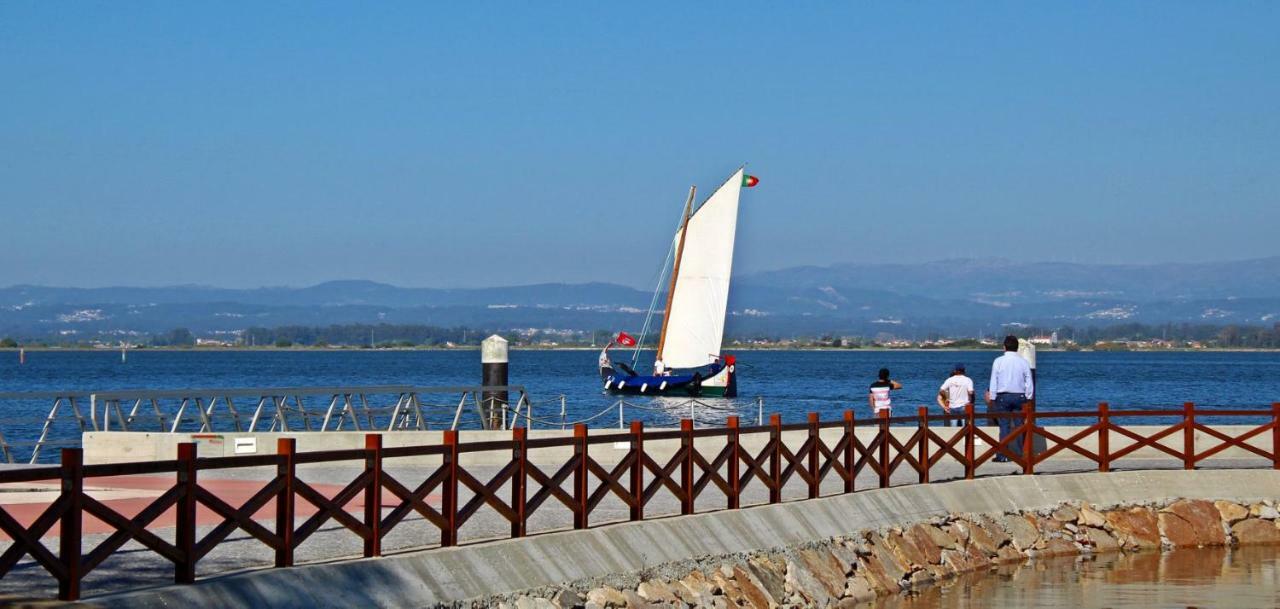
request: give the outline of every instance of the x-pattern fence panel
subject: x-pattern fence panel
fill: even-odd
[[[1021,412],[975,414],[971,404],[962,414],[931,415],[921,406],[916,416],[857,420],[851,410],[838,420],[822,421],[815,412],[803,423],[784,425],[776,414],[764,425],[743,428],[734,416],[722,428],[697,429],[685,419],[678,430],[648,430],[635,421],[628,432],[591,435],[582,424],[568,437],[530,439],[525,428],[514,429],[510,440],[462,443],[458,431],[446,431],[440,445],[383,448],[381,434],[368,434],[364,449],[298,453],[295,439],[279,439],[275,455],[199,458],[194,444],[180,444],[177,460],[84,466],[80,449],[63,449],[61,465],[0,472],[0,483],[59,482],[58,497],[25,524],[0,504],[0,530],[10,541],[0,557],[0,578],[27,556],[57,581],[61,600],[79,598],[81,580],[131,541],[173,564],[175,583],[194,582],[199,562],[238,530],[274,552],[276,567],[293,566],[295,550],[326,525],[362,540],[365,557],[380,556],[383,542],[415,514],[438,535],[441,547],[458,544],[458,531],[485,508],[510,523],[511,537],[526,536],[529,518],[552,504],[565,508],[565,525],[586,529],[602,502],[613,496],[626,507],[630,520],[642,520],[658,495],[666,493],[680,505],[680,514],[694,514],[699,497],[710,491],[729,509],[742,508],[744,492],[756,488],[767,494],[767,503],[780,503],[789,480],[799,481],[809,498],[821,497],[826,480],[839,481],[841,493],[854,492],[859,474],[870,473],[886,488],[897,471],[910,471],[923,484],[944,461],[959,467],[971,479],[980,465],[1001,457],[1031,474],[1048,459],[1066,454],[1092,462],[1105,473],[1120,459],[1154,455],[1172,458],[1188,469],[1229,450],[1267,460],[1269,466],[1280,470],[1280,403],[1267,410],[1197,410],[1191,403],[1178,410],[1113,410],[1103,402],[1095,412],[1036,413],[1029,403]],[[85,481],[103,476],[171,475],[174,482],[130,516],[86,492]],[[272,466],[275,471],[243,500],[230,501],[201,484],[200,472]],[[355,464],[359,472],[329,492],[299,477],[299,464]],[[491,475],[463,465],[465,454],[506,454]],[[83,528],[86,517],[102,522],[111,531],[85,551]],[[403,468],[394,476],[385,464],[411,458],[420,481],[409,481]],[[994,435],[980,424],[990,419],[1008,421],[1006,434]],[[175,518],[170,542],[157,523],[169,511]],[[551,463],[530,456],[543,448],[562,451]],[[412,546],[431,545],[421,533],[406,532]],[[1206,423],[1205,417],[1244,423],[1225,427]],[[210,515],[198,536],[197,509]],[[1090,423],[1075,427],[1046,425],[1063,420]],[[598,447],[608,444],[613,451],[606,460]],[[45,545],[45,538],[57,535],[57,548]],[[1116,421],[1142,421],[1142,428]]]

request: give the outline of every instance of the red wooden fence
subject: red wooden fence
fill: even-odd
[[[630,520],[644,520],[646,505],[664,489],[679,501],[681,514],[694,514],[696,499],[710,487],[723,496],[727,509],[739,509],[743,490],[757,484],[767,490],[769,503],[779,503],[787,482],[797,476],[807,488],[807,498],[819,498],[823,480],[837,476],[845,493],[855,492],[855,478],[864,471],[874,474],[880,487],[889,487],[892,474],[905,466],[917,474],[919,483],[930,483],[930,471],[947,458],[960,465],[969,480],[980,466],[1000,455],[1032,475],[1038,464],[1066,450],[1095,463],[1100,473],[1144,447],[1180,461],[1186,469],[1231,447],[1267,460],[1271,468],[1280,469],[1280,402],[1268,409],[1196,410],[1191,403],[1178,410],[1112,410],[1103,402],[1095,412],[1067,412],[975,413],[970,405],[962,415],[930,415],[923,406],[916,415],[860,421],[848,410],[840,420],[823,421],[813,412],[804,423],[785,424],[774,414],[768,425],[744,427],[732,416],[723,428],[695,429],[688,419],[676,430],[647,431],[635,421],[628,432],[590,435],[584,425],[575,426],[572,437],[529,439],[524,428],[513,429],[512,440],[463,443],[457,431],[446,431],[441,445],[383,448],[381,434],[368,434],[365,449],[297,453],[294,439],[279,439],[276,455],[200,458],[193,444],[180,444],[177,460],[85,466],[80,449],[63,449],[61,465],[0,472],[0,484],[60,480],[61,494],[32,522],[24,527],[0,504],[0,528],[12,541],[0,558],[0,578],[28,555],[58,581],[60,600],[79,599],[81,580],[128,541],[135,541],[173,564],[175,583],[194,582],[200,559],[238,529],[274,551],[276,567],[293,566],[295,549],[331,520],[362,540],[365,557],[380,556],[383,540],[413,512],[438,529],[440,546],[457,545],[459,529],[486,505],[511,524],[511,537],[525,536],[528,519],[551,501],[568,509],[574,528],[588,528],[591,514],[605,497],[616,496],[628,507]],[[85,479],[135,474],[174,474],[174,484],[131,518],[123,515],[84,492]],[[240,505],[231,505],[200,485],[200,473],[218,469],[275,466],[277,475]],[[330,498],[298,477],[300,463],[361,462],[364,470]],[[440,464],[412,488],[385,471],[384,460],[417,456],[439,456]],[[460,464],[461,454],[509,450],[511,459],[487,480],[479,479]],[[573,455],[550,471],[529,460],[532,449],[569,446]],[[115,531],[84,553],[82,529],[85,514],[107,523]],[[592,445],[624,442],[629,451],[609,468],[592,457]],[[170,509],[176,510],[176,530],[171,544],[148,527]],[[664,464],[645,451],[646,441],[678,441],[680,447]],[[1251,421],[1236,436],[1202,423],[1196,416]],[[1095,421],[1066,438],[1041,423],[1079,418]],[[1115,419],[1175,419],[1144,436]],[[1013,419],[1017,426],[1004,438],[995,437],[979,426],[986,419]],[[198,536],[196,514],[201,505],[223,519],[211,530]],[[697,450],[696,438],[724,438],[724,445],[714,456]],[[743,448],[742,437],[757,434],[768,439],[756,454]],[[958,420],[963,426],[948,439],[932,424]],[[274,503],[275,519],[270,525],[258,522],[253,515]],[[299,524],[296,517],[299,499],[315,507],[314,513]],[[840,439],[829,445],[819,433],[825,429],[840,429]],[[804,432],[799,446],[787,446],[783,432]],[[1219,442],[1197,451],[1196,431]],[[904,440],[889,432],[893,425],[915,427]],[[1248,443],[1269,432],[1270,451]],[[346,508],[357,497],[363,497],[363,514],[354,514]],[[876,433],[868,444],[854,433],[860,427]],[[43,537],[59,536],[57,552],[44,545]],[[1115,436],[1132,441],[1121,449],[1110,448]],[[433,493],[440,495],[439,510],[426,500]],[[470,490],[470,499],[460,504],[460,489]],[[1181,449],[1167,445],[1181,433]],[[1092,451],[1081,443],[1096,436]],[[396,499],[383,504],[383,490]],[[510,496],[499,496],[505,485]]]

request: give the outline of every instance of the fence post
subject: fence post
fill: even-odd
[[[890,413],[889,409],[878,410],[876,414],[880,421],[878,429],[879,438],[878,457],[880,467],[879,474],[879,482],[880,488],[888,488],[890,484],[889,457],[889,441],[891,432],[888,421]]]
[[[365,447],[366,451],[365,466],[370,478],[364,492],[364,515],[365,525],[369,528],[370,536],[364,541],[364,557],[375,557],[381,555],[382,473],[382,434],[371,433],[365,435]]]
[[[694,514],[694,456],[693,419],[681,419],[680,428],[682,433],[681,440],[683,455],[680,468],[682,493],[681,510],[682,515]]]
[[[574,452],[577,465],[574,469],[573,486],[573,494],[575,507],[574,524],[574,529],[585,529],[588,525],[588,502],[589,498],[587,490],[588,472],[587,458],[588,460],[587,427],[582,423],[575,423],[573,431],[573,440]]]
[[[929,445],[929,433],[928,410],[927,406],[918,406],[918,425],[920,436],[920,442],[918,446],[918,458],[920,466],[918,471],[919,475],[918,479],[920,483],[926,483],[930,482],[929,473],[929,460],[930,456]]]
[[[182,490],[177,503],[175,529],[175,543],[182,560],[175,562],[174,580],[176,584],[186,584],[193,583],[195,578],[196,556],[195,548],[197,499],[196,501],[197,471],[195,461],[197,452],[195,443],[179,443],[177,449],[179,463],[176,472],[176,483]]]
[[[441,547],[457,546],[458,536],[457,516],[459,483],[458,470],[459,453],[458,446],[459,439],[457,430],[445,430],[443,434],[443,443],[446,449],[442,457],[442,465],[445,470],[445,478],[442,482],[442,493],[441,510],[445,525],[441,531]]]
[[[282,479],[283,483],[276,499],[276,534],[280,542],[280,547],[276,549],[275,567],[292,567],[294,560],[294,548],[293,537],[295,514],[295,494],[296,464],[295,460],[296,446],[296,438],[279,438],[277,442],[277,454],[281,459],[277,466],[277,477]]]
[[[1023,463],[1023,474],[1030,475],[1034,473],[1034,416],[1033,405],[1030,401],[1023,404],[1023,434],[1021,438]]]
[[[808,417],[809,450],[807,456],[807,468],[809,477],[808,490],[808,498],[812,499],[820,497],[820,486],[818,478],[819,470],[818,456],[819,428],[820,415],[816,412],[809,412]]]
[[[974,479],[976,470],[975,459],[976,438],[975,433],[975,427],[976,423],[975,414],[975,408],[973,402],[965,405],[964,414],[964,428],[963,433],[965,434],[964,445],[965,461],[964,465],[965,469],[965,479],[970,480]]]
[[[78,448],[68,448],[61,451],[61,496],[67,498],[68,503],[60,519],[59,544],[59,557],[66,575],[59,580],[58,600],[71,601],[79,600],[82,562],[83,488],[83,450]]]
[[[844,463],[848,474],[847,478],[844,482],[844,493],[852,493],[855,489],[855,477],[856,451],[854,443],[856,439],[855,432],[856,426],[854,410],[844,410],[844,431],[847,441],[845,445]]]
[[[781,449],[782,445],[781,432],[781,415],[773,412],[770,416],[770,437],[773,448],[770,454],[769,465],[770,486],[769,493],[769,500],[771,504],[781,502],[782,489],[781,480]]]
[[[1184,405],[1184,445],[1183,450],[1184,470],[1193,470],[1195,467],[1195,444],[1194,440],[1195,422],[1194,404],[1187,401]]]
[[[516,517],[511,525],[511,537],[524,537],[526,533],[527,517],[526,513],[527,493],[527,466],[528,462],[527,447],[527,427],[512,427],[513,438],[512,459],[516,464],[516,468],[512,475],[511,483],[511,507]]]
[[[740,508],[740,434],[739,430],[740,422],[738,415],[728,416],[726,424],[726,441],[728,445],[729,454],[727,464],[727,480],[730,491],[727,498],[727,509],[736,509]]]
[[[643,422],[635,419],[630,423],[631,443],[632,454],[634,460],[630,469],[630,480],[629,489],[633,502],[630,508],[630,520],[635,521],[644,520],[644,486],[643,482],[644,464],[643,431]]]
[[[1273,469],[1280,470],[1280,402],[1272,403],[1272,441]]]
[[[1099,430],[1098,443],[1099,471],[1105,473],[1110,471],[1109,429],[1110,425],[1109,416],[1109,404],[1106,402],[1100,402],[1098,409],[1098,418]]]

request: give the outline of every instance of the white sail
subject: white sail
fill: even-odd
[[[740,191],[744,172],[740,168],[694,212],[687,224],[684,243],[672,298],[664,325],[665,337],[661,357],[666,368],[693,368],[712,363],[719,354],[722,342],[732,267]],[[678,231],[676,237],[677,244],[680,236]]]

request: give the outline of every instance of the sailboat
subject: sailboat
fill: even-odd
[[[662,289],[665,272],[659,279],[640,340],[633,342],[626,333],[619,334],[636,347],[630,366],[609,361],[607,345],[600,358],[605,391],[618,394],[712,396],[734,397],[737,393],[736,361],[734,356],[721,353],[731,274],[740,192],[757,184],[759,179],[746,174],[745,167],[739,169],[700,205],[695,208],[696,187],[691,188],[667,259],[672,260],[653,374],[639,374],[634,369]]]

